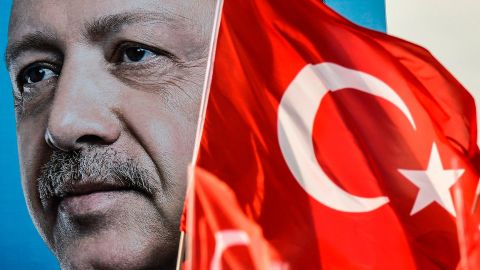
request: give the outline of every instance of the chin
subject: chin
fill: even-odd
[[[62,269],[103,269],[107,270],[174,269],[176,258],[178,242],[178,228],[168,226],[158,209],[147,198],[135,193],[124,195],[113,202],[104,203],[105,209],[93,207],[84,202],[68,202],[68,207],[60,203],[53,233],[53,249],[60,262]],[[83,207],[79,209],[79,205]]]
[[[137,239],[130,239],[120,236],[115,232],[111,232],[109,236],[104,236],[96,238],[83,239],[68,246],[62,253],[59,258],[62,269],[103,269],[107,270],[114,269],[118,270],[149,269],[174,269],[175,258],[167,259],[164,253],[162,257],[163,248],[155,245],[156,244],[142,242]]]

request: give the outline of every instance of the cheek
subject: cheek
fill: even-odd
[[[19,152],[20,166],[22,177],[22,183],[24,184],[24,188],[27,192],[30,186],[35,186],[35,180],[37,177],[41,166],[48,150],[44,141],[43,130],[44,130],[39,121],[27,119],[17,125],[17,135],[19,147]]]
[[[132,143],[139,144],[154,163],[161,177],[162,187],[154,200],[174,229],[177,227],[183,205],[187,182],[187,169],[192,159],[201,94],[204,68],[200,63],[195,69],[172,71],[169,75],[138,79],[139,84],[126,84],[127,89],[122,90],[121,105],[120,110],[127,132],[131,133],[133,139]]]
[[[142,94],[137,93],[136,97],[130,99],[128,107],[123,110],[124,114],[124,120],[129,132],[132,133],[132,143],[140,145],[154,164],[161,177],[161,188],[156,191],[154,200],[156,205],[163,214],[166,225],[176,231],[183,205],[183,200],[185,195],[187,182],[187,168],[192,159],[196,122],[190,121],[184,112],[176,110],[167,110],[168,106],[156,99],[151,98],[147,101],[141,99]]]
[[[50,151],[44,140],[45,122],[46,117],[40,115],[37,117],[24,119],[17,123],[17,134],[19,149],[19,156],[22,185],[27,205],[36,227],[44,238],[49,233],[45,230],[49,225],[48,217],[43,211],[38,194],[36,179],[39,175],[41,166],[45,163],[50,154]]]
[[[195,110],[189,109],[196,105],[192,103],[185,103],[180,106],[174,106],[163,97],[159,97],[154,94],[142,93],[137,92],[128,97],[128,103],[122,110],[123,117],[129,130],[135,139],[142,145],[144,149],[165,175],[174,177],[174,170],[185,167],[191,159],[193,148],[193,144],[195,136],[196,118],[191,115]]]
[[[201,100],[202,80],[204,72],[204,67],[200,65],[194,69],[170,71],[169,75],[145,78],[141,78],[143,83],[131,85],[123,93],[121,102],[122,106],[121,110],[124,121],[130,131],[145,149],[162,171],[162,173],[173,178],[180,172],[184,173],[192,158],[193,148],[195,138],[198,114]]]

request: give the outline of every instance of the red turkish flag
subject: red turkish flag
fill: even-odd
[[[224,4],[211,86],[196,168],[204,171],[222,187],[218,191],[215,184],[194,186],[194,204],[187,219],[192,221],[186,232],[191,234],[190,259],[192,269],[208,269],[219,256],[223,269],[241,269],[244,262],[260,269],[405,269],[453,269],[458,266],[460,255],[458,241],[454,188],[462,190],[461,201],[466,209],[471,209],[478,177],[473,163],[477,158],[475,106],[471,95],[425,50],[402,40],[356,26],[338,15],[319,1],[284,1],[226,0]],[[257,239],[268,253],[258,251],[258,245],[247,244],[228,249],[219,255],[214,252],[223,242],[214,241],[215,235],[233,231],[244,231],[244,238]],[[479,226],[472,217],[461,228]],[[260,267],[254,263],[266,256],[267,264]]]

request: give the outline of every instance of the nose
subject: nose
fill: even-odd
[[[119,121],[114,113],[113,106],[115,102],[113,94],[108,88],[108,72],[101,70],[101,64],[95,65],[101,57],[90,56],[84,53],[79,57],[64,62],[61,73],[58,79],[55,95],[50,112],[45,138],[47,143],[50,147],[65,151],[71,151],[78,150],[91,145],[107,145],[112,144],[117,141],[120,135],[120,126]]]

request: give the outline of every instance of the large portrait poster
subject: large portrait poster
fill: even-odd
[[[2,221],[4,268],[31,269],[169,269],[175,268],[180,233],[179,226],[187,183],[187,168],[191,160],[211,43],[217,1],[202,0],[196,1],[47,1],[2,1],[2,30],[6,28],[10,16],[5,62],[9,77],[2,68],[3,99],[10,105],[3,107],[11,125],[15,113],[19,161],[15,161],[14,138],[9,145],[10,156],[3,159],[13,165],[3,168],[9,173],[1,178],[5,189]],[[21,197],[24,197],[31,219],[29,223]],[[7,42],[7,31],[2,35],[2,46]],[[10,125],[8,132],[11,136],[15,126]],[[50,249],[57,261],[53,260],[46,247]],[[16,198],[11,201],[5,199],[15,194]],[[33,232],[32,221],[38,233]]]

